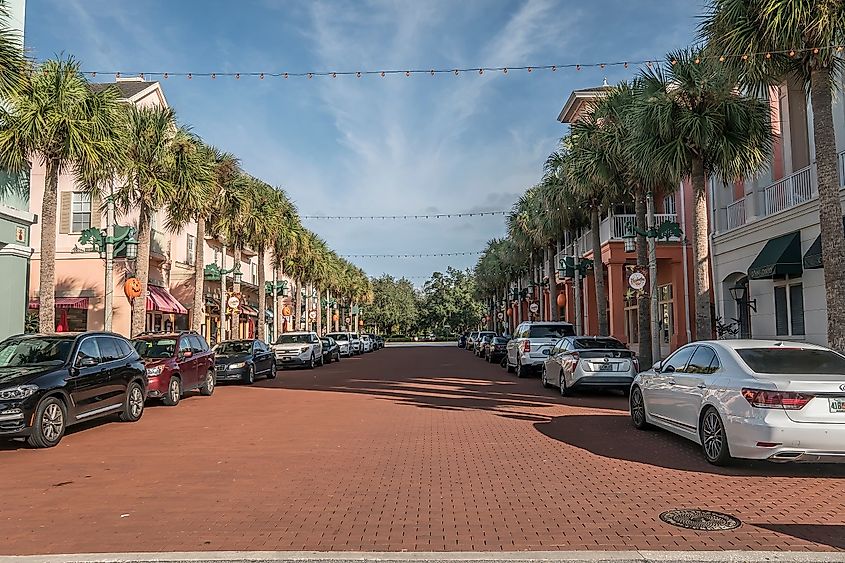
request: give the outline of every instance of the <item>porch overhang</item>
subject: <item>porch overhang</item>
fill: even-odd
[[[800,244],[800,231],[790,233],[774,238],[768,241],[748,269],[748,278],[753,279],[766,279],[784,275],[797,276],[803,272]]]

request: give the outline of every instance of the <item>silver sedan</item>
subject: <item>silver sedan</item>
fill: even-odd
[[[569,394],[573,389],[600,388],[619,389],[627,393],[638,370],[638,364],[633,352],[617,339],[610,337],[567,336],[559,340],[551,350],[543,365],[541,379],[544,387],[558,387],[562,396]]]
[[[802,343],[758,340],[721,340],[691,343],[680,348],[666,359],[636,377],[630,394],[630,414],[634,426],[641,429],[654,426],[668,430],[700,444],[707,462],[719,465],[729,463],[732,458],[763,459],[782,462],[813,461],[845,463],[845,356],[824,347]]]

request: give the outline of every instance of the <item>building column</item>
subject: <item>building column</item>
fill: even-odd
[[[686,281],[684,277],[683,265],[680,261],[673,261],[668,264],[671,270],[671,278],[673,297],[674,333],[670,338],[672,351],[687,343],[687,331],[685,311],[687,304],[687,300]]]
[[[4,289],[4,298],[0,300],[0,340],[14,334],[24,333],[24,323],[29,301],[27,282],[27,276],[29,268],[29,260],[33,252],[31,247],[15,244],[8,244],[0,248],[0,269],[3,273]]]
[[[625,328],[625,265],[621,263],[609,263],[607,267],[608,274],[607,278],[608,290],[609,320],[609,329],[610,335],[624,343],[628,343]]]

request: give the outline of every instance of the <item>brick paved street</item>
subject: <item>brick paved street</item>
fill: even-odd
[[[845,550],[845,469],[840,467],[743,464],[726,470],[704,464],[696,446],[663,432],[637,432],[630,426],[621,395],[590,395],[561,399],[554,390],[543,390],[537,379],[521,380],[456,348],[391,348],[312,371],[290,371],[251,387],[221,386],[210,399],[194,395],[175,408],[151,406],[138,424],[101,423],[71,432],[56,449],[35,451],[12,444],[0,445],[3,490],[0,505],[0,554],[150,551],[245,550],[473,551],[670,549]],[[662,510],[696,506],[739,516],[744,526],[731,532],[701,533],[671,527],[658,520]]]

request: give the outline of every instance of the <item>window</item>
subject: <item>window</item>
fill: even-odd
[[[194,354],[197,354],[203,352],[203,346],[200,338],[195,335],[189,335],[188,338],[192,350]]]
[[[676,202],[675,193],[665,196],[663,203],[664,214],[676,214]]]
[[[663,344],[669,344],[674,331],[673,291],[673,285],[669,284],[658,287],[659,314],[658,315],[659,327],[661,338]]]
[[[115,339],[120,349],[121,353],[121,357],[126,357],[132,355],[134,351],[134,349],[131,344],[127,340],[121,339]]]
[[[803,301],[803,284],[799,283],[791,283],[787,281],[774,287],[776,336],[799,336],[805,334]]]
[[[103,362],[109,362],[118,360],[123,357],[121,352],[115,340],[109,337],[97,337],[96,340],[99,347],[101,358]]]
[[[786,375],[793,374],[815,374],[838,375],[845,373],[845,357],[832,351],[823,349],[806,349],[786,347],[778,347],[776,348],[750,348],[737,350],[738,354],[750,369],[757,373],[765,373]]]
[[[195,258],[195,236],[187,233],[187,241],[186,262],[189,264],[194,264]]]
[[[71,202],[71,232],[75,233],[79,233],[91,227],[91,223],[92,207],[90,194],[78,192],[73,192]]]
[[[694,374],[712,374],[718,369],[719,363],[714,350],[708,346],[699,346],[693,354],[685,371]]]
[[[630,344],[639,344],[639,321],[638,302],[637,298],[633,296],[629,297],[625,296],[625,302],[626,334],[627,339]]]
[[[180,354],[184,355],[185,351],[186,352],[192,351],[192,346],[190,340],[188,336],[184,336],[180,339],[179,350]]]
[[[257,266],[254,262],[250,264],[251,268],[251,272],[252,282],[253,284],[257,284]]]
[[[100,358],[100,352],[95,338],[88,337],[84,339],[81,343],[78,350],[75,364],[78,366],[84,358],[93,358],[99,362]]]
[[[688,346],[681,348],[677,351],[665,361],[661,367],[661,372],[684,371],[687,363],[697,346]]]
[[[559,325],[528,325],[525,338],[560,338],[566,336],[574,336],[574,330],[572,326],[567,324],[563,324]]]

